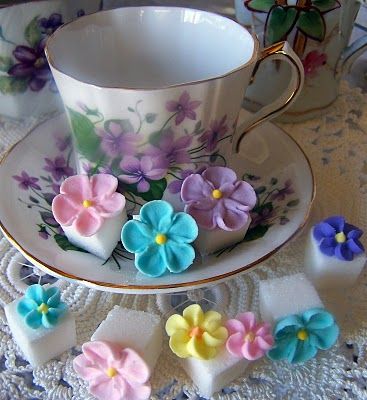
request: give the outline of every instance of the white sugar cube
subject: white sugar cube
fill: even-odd
[[[131,348],[138,352],[148,365],[152,372],[162,349],[162,329],[160,317],[156,315],[141,311],[137,311],[115,306],[108,314],[106,319],[99,326],[92,336],[91,340],[107,341],[115,343],[125,347]]]
[[[334,256],[328,256],[322,253],[320,250],[317,242],[313,235],[313,228],[309,234],[306,246],[304,263],[306,276],[312,281],[316,288],[320,289],[339,288],[347,288],[353,286],[356,282],[366,262],[366,253],[355,255],[352,261],[347,261],[341,260]]]
[[[249,363],[249,361],[243,358],[234,357],[223,348],[217,356],[217,357],[211,360],[201,360],[193,358],[180,359],[181,365],[198,388],[200,395],[206,398],[210,398],[214,393],[220,390],[236,379],[244,373]]]
[[[26,325],[23,318],[17,311],[17,306],[20,300],[20,298],[5,306],[5,314],[14,339],[22,351],[25,357],[32,366],[39,366],[63,353],[65,351],[76,345],[76,337],[75,320],[72,314],[68,310],[64,316],[60,318],[56,326],[52,328],[45,328],[42,326],[37,329],[33,329]]]
[[[194,241],[195,246],[199,251],[202,256],[204,256],[225,248],[229,246],[239,242],[243,240],[249,227],[251,223],[251,218],[249,218],[247,223],[242,229],[235,231],[228,231],[218,228],[218,227],[213,230],[207,230],[199,227],[199,233],[198,238]]]
[[[323,304],[315,288],[303,273],[268,280],[260,281],[259,286],[259,304],[261,315],[263,320],[273,323],[279,319],[289,315],[301,313],[311,308],[324,308]]]
[[[111,255],[120,239],[122,226],[127,220],[126,210],[124,209],[119,215],[113,218],[109,218],[104,221],[102,226],[97,233],[89,237],[83,236],[79,233],[78,233],[73,224],[69,226],[62,226],[62,228],[69,241],[76,246],[89,252],[106,261]]]

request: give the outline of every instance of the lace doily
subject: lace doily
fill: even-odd
[[[246,310],[258,310],[258,284],[259,280],[298,272],[302,270],[304,235],[300,236],[287,247],[252,272],[217,286],[197,292],[172,295],[118,295],[100,292],[53,278],[23,264],[29,264],[0,234],[0,395],[0,399],[28,399],[83,400],[91,398],[87,392],[85,383],[76,376],[72,367],[72,360],[80,351],[80,345],[89,339],[96,328],[115,303],[129,308],[146,310],[166,317],[172,308],[197,296],[206,298],[201,302],[214,303],[230,315]],[[228,400],[237,399],[367,399],[367,317],[367,270],[362,275],[357,287],[348,292],[320,293],[326,307],[334,313],[341,327],[341,336],[338,343],[331,351],[323,352],[316,358],[302,366],[292,367],[285,363],[273,363],[266,359],[251,364],[245,375],[231,384],[214,397]],[[367,97],[358,89],[352,89],[343,81],[340,97],[323,117],[298,124],[281,126],[300,144],[311,161],[317,182],[317,194],[312,221],[336,213],[342,213],[353,223],[367,230],[367,158]],[[34,369],[24,360],[18,346],[14,343],[5,319],[3,306],[21,295],[28,285],[38,282],[41,278],[41,283],[52,282],[59,286],[77,321],[78,346],[65,353],[59,358]],[[193,385],[165,345],[152,379],[153,399],[199,399]],[[14,143],[21,138],[36,121],[10,121],[0,117],[0,156]]]

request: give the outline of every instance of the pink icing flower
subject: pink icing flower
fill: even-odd
[[[86,175],[77,175],[67,178],[61,185],[60,190],[60,194],[53,199],[52,205],[52,209],[55,219],[60,225],[69,226],[74,224],[76,230],[83,236],[93,236],[100,228],[104,219],[116,217],[122,211],[125,206],[125,197],[121,194],[116,192],[118,181],[114,176],[106,174],[97,174],[90,178]]]
[[[89,390],[92,395],[101,400],[142,400],[149,399],[151,388],[149,383],[150,371],[144,360],[133,350],[129,348],[123,348],[117,344],[101,341],[94,341],[82,344],[82,349],[83,353],[76,357],[73,362],[74,369],[78,375],[89,383]]]
[[[212,230],[218,228],[228,231],[235,231],[244,227],[248,221],[249,217],[249,212],[255,205],[257,200],[255,192],[251,185],[244,181],[238,180],[234,171],[225,167],[209,167],[201,174],[193,174],[187,177],[182,184],[181,193],[181,197],[185,205],[185,211],[191,215],[196,221],[200,227],[208,230]]]
[[[306,77],[312,77],[316,76],[317,72],[318,69],[322,66],[326,64],[327,60],[327,55],[324,53],[320,53],[316,50],[315,50],[308,53],[304,60],[302,60],[302,65],[303,63],[304,70]]]
[[[261,358],[266,352],[272,348],[274,341],[271,331],[271,326],[267,323],[257,324],[256,322],[255,315],[251,312],[247,312],[240,314],[235,319],[227,320],[226,327],[229,333],[229,336],[226,343],[226,347],[229,353],[237,357],[242,357],[248,360],[255,360]]]

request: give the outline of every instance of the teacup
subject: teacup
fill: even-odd
[[[260,122],[280,114],[291,104],[301,90],[303,79],[303,67],[287,43],[280,43],[260,52],[258,40],[239,24],[222,16],[202,11],[182,8],[148,7],[132,7],[100,12],[65,25],[52,35],[46,45],[46,54],[70,120],[80,173],[110,172],[118,177],[129,200],[136,203],[161,198],[165,189],[178,190],[185,176],[212,164],[221,165],[230,164],[232,152],[237,150],[244,133]],[[241,135],[235,134],[244,93],[259,65],[268,59],[284,61],[290,65],[289,86],[273,103],[241,123]]]
[[[52,111],[63,106],[59,96],[44,54],[44,49],[46,38],[65,22],[68,22],[82,15],[97,11],[100,7],[101,0],[54,0],[52,1],[33,1],[29,2],[19,1],[11,1],[0,4],[0,114],[16,117],[24,117],[35,116]]]

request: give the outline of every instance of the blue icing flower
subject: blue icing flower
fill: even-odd
[[[359,240],[363,233],[363,231],[352,225],[347,223],[342,216],[334,216],[324,220],[316,225],[313,230],[313,235],[319,246],[321,252],[330,257],[335,256],[339,259],[345,261],[353,261],[354,256],[364,252],[364,248],[362,244]]]
[[[122,242],[127,251],[135,253],[135,264],[138,270],[144,274],[153,277],[161,276],[167,269],[173,273],[179,273],[187,269],[192,263],[195,257],[195,252],[193,248],[189,243],[193,242],[196,238],[198,234],[198,228],[194,219],[189,215],[183,212],[175,213],[171,205],[163,200],[156,200],[145,204],[140,211],[139,220],[132,220],[127,222],[123,227],[121,237]]]
[[[314,308],[306,311],[300,315],[290,315],[278,321],[274,329],[273,334],[275,341],[274,348],[268,352],[268,357],[273,360],[279,360],[286,359],[292,364],[305,362],[314,357],[319,349],[324,350],[328,349],[334,345],[339,335],[339,328],[334,319],[333,315],[321,308]]]
[[[44,288],[39,284],[35,284],[28,287],[23,298],[19,302],[17,306],[17,312],[24,318],[26,325],[33,329],[37,329],[42,326],[46,328],[52,328],[57,324],[59,319],[67,310],[67,305],[60,301],[60,290],[55,287]]]

